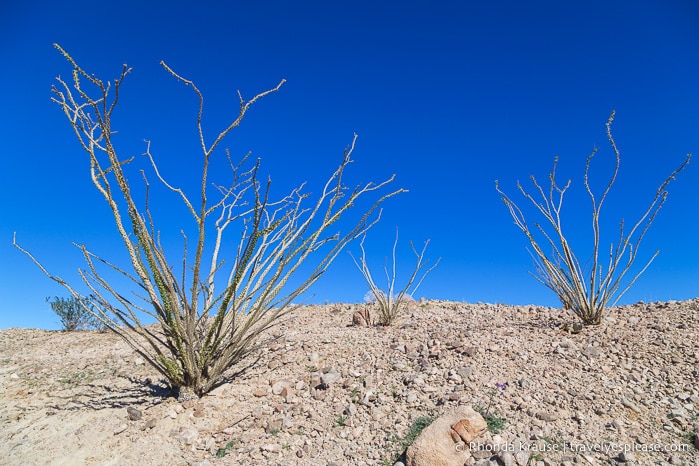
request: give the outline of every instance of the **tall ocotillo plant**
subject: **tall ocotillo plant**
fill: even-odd
[[[533,277],[555,292],[564,308],[571,310],[587,325],[600,324],[605,309],[610,303],[614,306],[646,270],[659,253],[657,250],[643,268],[622,288],[624,278],[636,260],[640,243],[667,199],[667,186],[689,163],[692,154],[687,155],[683,163],[667,177],[659,187],[650,205],[628,232],[624,231],[624,220],[620,221],[618,242],[610,245],[608,264],[600,258],[600,215],[603,203],[616,180],[620,164],[620,153],[611,132],[611,126],[616,112],[612,112],[606,124],[606,132],[615,156],[615,166],[611,177],[599,199],[593,194],[588,177],[591,160],[596,153],[596,149],[587,157],[584,175],[584,184],[591,201],[592,209],[592,251],[589,269],[584,269],[563,232],[561,213],[564,196],[571,184],[570,180],[561,188],[555,180],[558,158],[554,159],[552,171],[549,176],[550,186],[547,195],[535,178],[530,176],[539,199],[529,193],[518,183],[517,188],[544,218],[546,228],[537,222],[533,232],[527,224],[523,213],[516,203],[500,190],[496,180],[496,189],[507,206],[516,226],[523,231],[531,243],[536,271]],[[544,241],[537,240],[534,236],[536,229],[542,234]],[[543,249],[548,244],[552,249],[549,255]],[[553,233],[547,233],[547,227],[553,228]]]
[[[65,113],[82,147],[89,156],[92,182],[107,202],[129,258],[130,272],[92,253],[83,245],[78,245],[87,263],[87,270],[78,271],[91,294],[86,298],[60,277],[52,275],[28,252],[17,245],[52,279],[66,287],[75,298],[93,300],[99,321],[119,335],[165,377],[182,399],[201,396],[226,378],[226,372],[261,345],[260,334],[296,307],[291,303],[318,279],[347,244],[375,224],[380,218],[379,204],[404,190],[379,194],[394,178],[376,184],[371,182],[349,190],[343,183],[344,171],[352,161],[356,135],[347,149],[339,167],[328,179],[315,202],[307,207],[304,202],[310,196],[302,192],[303,184],[279,201],[269,201],[270,181],[263,187],[257,177],[259,161],[249,169],[228,160],[233,174],[229,187],[210,185],[208,178],[211,159],[225,137],[238,126],[249,108],[261,98],[280,89],[284,81],[246,101],[241,96],[238,116],[209,143],[201,123],[205,100],[194,83],[180,76],[161,61],[164,70],[192,89],[198,98],[197,131],[203,158],[200,187],[196,201],[182,189],[169,184],[160,174],[148,142],[145,154],[158,180],[181,200],[191,216],[197,236],[191,249],[184,234],[181,278],[177,277],[161,243],[149,207],[149,183],[144,171],[145,207],[141,209],[135,199],[123,168],[134,160],[119,157],[113,141],[112,117],[118,102],[121,85],[131,70],[125,65],[113,85],[85,72],[68,53],[55,46],[73,66],[72,85],[58,77],[53,99]],[[346,234],[329,234],[328,230],[361,196],[376,193],[377,199]],[[126,277],[142,292],[134,299],[119,291],[98,270],[99,262]],[[233,224],[240,227],[231,260],[224,260],[224,238],[231,237],[228,230]],[[300,266],[312,256],[314,265],[299,285],[287,286],[289,279],[301,272]],[[146,326],[142,320],[147,317],[154,318],[159,326]],[[212,190],[219,196],[212,202]],[[223,291],[216,289],[223,282]]]

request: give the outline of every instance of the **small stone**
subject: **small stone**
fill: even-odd
[[[189,445],[195,441],[198,436],[198,431],[193,428],[189,428],[179,433],[178,439],[182,444]]]
[[[321,375],[320,379],[322,384],[327,387],[328,386],[336,382],[340,379],[340,374],[335,371],[334,369],[330,369],[330,370]]]
[[[596,358],[600,356],[600,351],[598,348],[591,346],[587,346],[583,352],[584,355],[589,357],[590,358]]]
[[[520,387],[524,389],[532,387],[536,384],[530,379],[525,377],[521,377],[517,382]]]
[[[619,454],[619,458],[622,462],[631,463],[636,461],[636,458],[633,452],[623,452]]]
[[[559,417],[559,413],[539,412],[536,415],[537,418],[545,421],[550,422],[556,421]]]
[[[204,408],[203,404],[199,403],[194,408],[193,412],[193,416],[199,418],[204,417],[205,413],[204,412]]]
[[[147,421],[144,428],[151,429],[155,427],[157,422],[155,418],[152,418]]]
[[[127,412],[129,420],[133,421],[137,421],[141,419],[142,418],[142,414],[139,410],[132,407],[127,407]]]
[[[145,362],[141,357],[138,357],[134,358],[134,363],[136,366],[140,366],[145,364]]]
[[[527,466],[529,463],[530,455],[530,451],[525,450],[521,450],[515,454],[515,459],[518,465],[521,466]]]
[[[120,425],[115,429],[114,434],[115,435],[119,434],[125,431],[128,427],[129,426],[125,423],[124,423]]]
[[[357,406],[353,403],[349,403],[345,408],[342,413],[347,416],[352,416],[356,415],[357,411]]]
[[[269,434],[273,432],[278,432],[282,429],[283,421],[282,419],[271,419],[271,420],[267,422],[267,426],[265,427],[265,431],[268,435]]]
[[[559,346],[563,348],[574,350],[576,349],[576,345],[573,341],[568,338],[564,338],[559,342]]]
[[[288,381],[283,380],[281,381],[276,381],[272,386],[272,393],[275,395],[281,395],[284,388],[287,387],[287,389],[290,385]]]
[[[498,455],[504,466],[514,466],[516,465],[516,461],[514,456],[511,452],[507,451],[500,451]]]
[[[272,453],[278,453],[282,451],[282,445],[276,444],[266,444],[261,446],[261,450]]]
[[[275,359],[270,360],[268,364],[268,368],[271,370],[273,370],[281,366],[282,364],[278,358],[273,358]]]
[[[293,391],[291,387],[287,386],[284,386],[280,394],[283,399],[288,402],[293,395]]]
[[[14,373],[10,375],[10,378],[15,380],[20,378],[19,377],[16,373]]]
[[[263,397],[267,395],[267,390],[263,388],[258,388],[253,391],[253,396],[258,397]]]
[[[621,402],[623,406],[624,406],[638,413],[641,413],[641,408],[637,405],[635,404],[631,401],[626,398],[622,398]]]
[[[196,403],[196,400],[192,399],[187,399],[189,400],[184,400],[181,404],[184,409],[190,409],[194,407]]]

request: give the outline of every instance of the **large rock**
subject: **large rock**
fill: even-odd
[[[487,425],[483,417],[469,406],[460,406],[453,411],[444,414],[423,430],[413,444],[406,451],[406,466],[462,466],[471,455],[469,449],[469,443],[477,440],[487,429]]]
[[[368,308],[363,308],[360,310],[355,312],[352,317],[352,325],[354,326],[367,327],[372,325],[370,314]]]

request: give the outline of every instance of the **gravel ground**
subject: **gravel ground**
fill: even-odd
[[[699,431],[699,300],[631,305],[610,309],[603,324],[574,333],[567,330],[574,317],[566,311],[551,308],[431,301],[409,304],[393,328],[350,326],[352,316],[362,305],[336,304],[303,307],[271,332],[280,339],[261,352],[255,366],[196,401],[178,403],[157,373],[114,334],[94,332],[56,332],[28,329],[0,330],[0,464],[7,465],[138,465],[258,465],[394,465],[405,448],[405,438],[415,424],[465,403],[489,412],[495,432],[488,432],[469,463],[478,465],[527,464],[540,466],[586,464],[699,465],[694,433]],[[524,452],[512,456],[502,451],[521,446]],[[505,390],[494,387],[507,382]]]

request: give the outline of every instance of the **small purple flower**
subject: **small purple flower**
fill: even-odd
[[[504,396],[504,392],[507,388],[508,387],[508,383],[506,382],[502,382],[504,383],[496,383],[495,385],[500,391],[500,395],[503,396]]]

